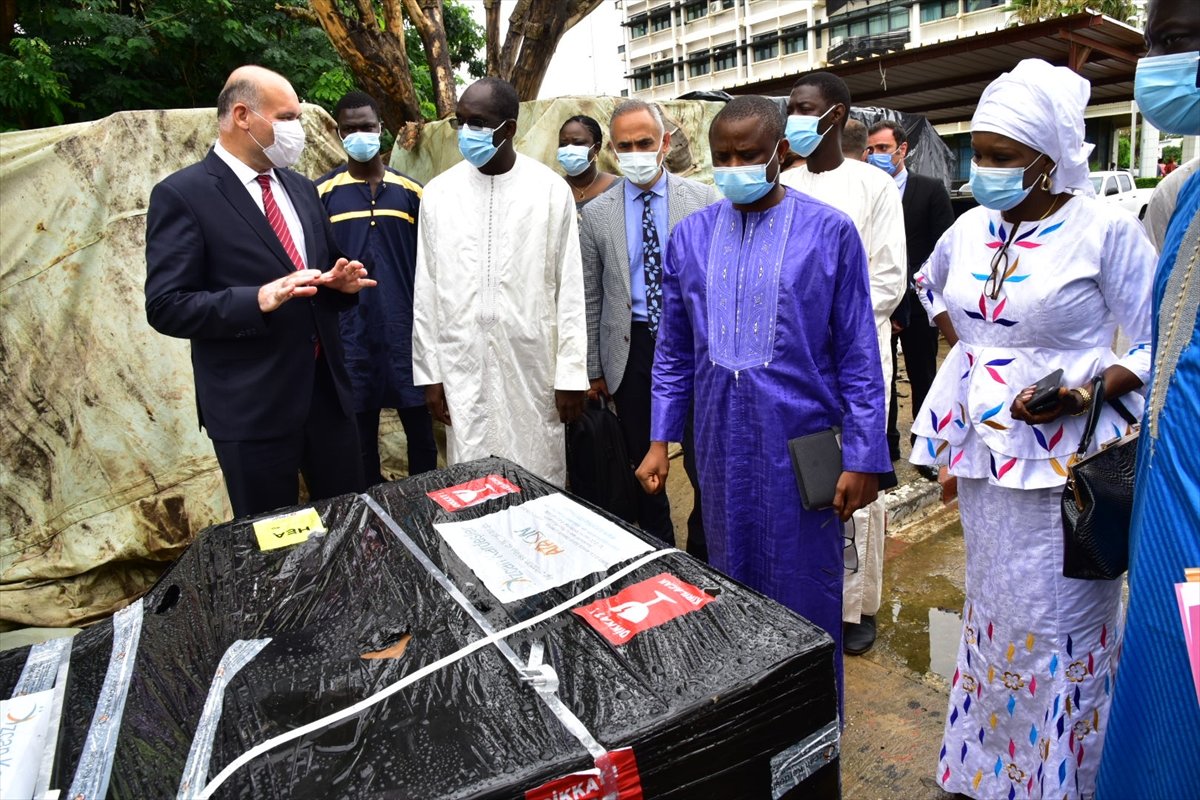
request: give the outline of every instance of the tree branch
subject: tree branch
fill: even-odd
[[[335,49],[345,62],[362,88],[374,97],[379,104],[383,123],[389,130],[399,131],[407,122],[421,122],[420,104],[415,92],[403,37],[381,29],[373,13],[368,21],[348,20],[339,9],[337,0],[310,0],[310,4]]]
[[[501,73],[500,66],[500,53],[502,45],[499,32],[500,10],[500,0],[483,0],[485,11],[486,72],[490,76],[499,77]]]
[[[410,21],[416,29],[424,47],[429,68],[434,95],[434,103],[438,118],[454,115],[456,104],[455,81],[450,58],[443,13],[443,0],[401,0]]]

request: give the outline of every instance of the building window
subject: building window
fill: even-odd
[[[735,0],[721,0],[721,10],[726,10],[734,7],[735,3]]]
[[[684,13],[685,21],[690,22],[702,18],[707,15],[708,4],[707,0],[701,0],[703,1],[690,4],[685,6]]]
[[[773,35],[766,37],[762,37],[754,40],[753,45],[753,58],[755,62],[764,61],[776,58],[779,53],[779,39]]]
[[[655,68],[653,75],[653,85],[658,86],[674,82],[674,70],[672,66],[668,66]]]
[[[714,61],[713,68],[714,72],[718,72],[736,68],[737,64],[736,57],[736,50],[732,47],[714,53]]]
[[[657,32],[671,28],[671,10],[668,8],[660,11],[658,10],[651,12],[650,21],[650,31]]]
[[[624,54],[626,50],[626,45],[622,44],[617,46],[617,53],[620,54]]]
[[[643,16],[629,21],[629,25],[631,38],[636,39],[647,35],[648,31],[648,18]]]
[[[983,10],[1000,6],[1004,4],[1005,0],[966,0],[966,13]]]
[[[636,73],[633,76],[634,91],[646,90],[651,88],[651,73],[647,70],[642,72]]]
[[[785,55],[804,52],[807,46],[807,31],[802,27],[796,28],[795,27],[782,30],[782,48]]]
[[[959,12],[959,0],[923,0],[921,4],[921,12],[920,19],[922,23],[931,22],[950,17],[956,16]]]
[[[697,77],[709,74],[711,70],[711,63],[708,51],[702,51],[691,56],[688,60],[688,73],[690,77]]]
[[[904,7],[875,13],[855,20],[830,26],[829,33],[831,40],[839,37],[843,40],[871,35],[878,35],[907,30],[909,26],[909,12]]]

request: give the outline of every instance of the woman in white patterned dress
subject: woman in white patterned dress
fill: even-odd
[[[1156,256],[1135,217],[1092,197],[1082,123],[1090,86],[1073,71],[1028,59],[985,89],[972,121],[972,190],[982,205],[965,213],[943,237],[916,279],[929,315],[953,345],[913,426],[915,464],[944,464],[957,481],[967,558],[965,618],[936,777],[946,790],[980,798],[1091,797],[1100,758],[1121,630],[1120,581],[1086,581],[1063,578],[1061,500],[1067,465],[1080,441],[1089,404],[1118,398],[1135,417],[1143,410],[1139,390],[1149,377],[1150,291]],[[1059,367],[1064,371],[1059,396],[1050,409],[1034,414],[1027,407],[1034,383]],[[1117,409],[1105,405],[1093,448],[1128,429]],[[1118,323],[1132,339],[1133,348],[1119,357],[1110,347]],[[1092,398],[1087,387],[1102,372],[1107,398]]]

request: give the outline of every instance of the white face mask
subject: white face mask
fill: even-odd
[[[625,177],[635,184],[645,185],[651,182],[659,170],[660,164],[659,158],[660,152],[656,150],[652,152],[625,152],[617,154],[618,164]]]
[[[299,158],[305,146],[306,140],[303,128],[299,119],[282,121],[270,121],[257,112],[253,111],[256,115],[272,124],[274,139],[273,144],[265,147],[250,133],[251,137],[276,168],[284,168],[292,166]]]

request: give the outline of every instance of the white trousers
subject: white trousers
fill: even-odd
[[[843,622],[858,624],[861,620],[861,615],[875,615],[881,606],[885,534],[886,530],[886,511],[884,499],[881,495],[875,502],[856,512],[844,527],[844,535],[848,541],[845,555],[846,568],[843,591]],[[858,570],[852,570],[856,563]],[[853,537],[853,547],[849,544]]]

